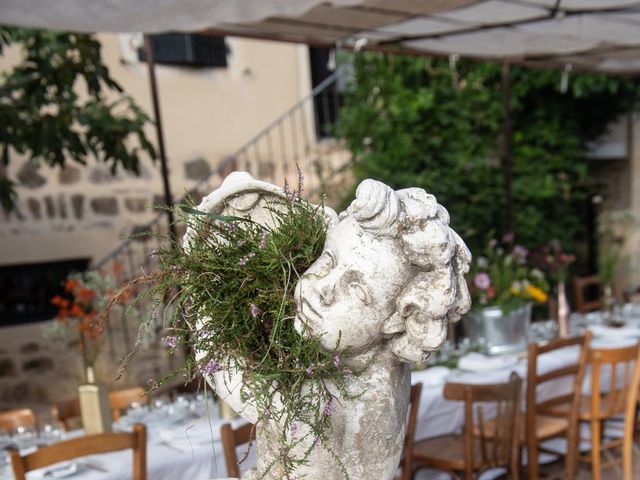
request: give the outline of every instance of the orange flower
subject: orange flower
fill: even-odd
[[[79,285],[79,281],[77,279],[73,278],[71,279],[67,279],[65,282],[64,287],[67,292],[72,293],[74,292],[75,288]]]
[[[85,287],[78,288],[77,297],[81,300],[86,302],[90,302],[96,296],[96,292],[89,288]]]

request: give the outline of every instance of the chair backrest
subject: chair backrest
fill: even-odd
[[[522,381],[516,373],[512,371],[509,382],[502,384],[473,384],[447,383],[444,388],[444,398],[451,400],[464,401],[465,422],[463,436],[464,440],[465,478],[472,478],[474,467],[474,458],[480,457],[482,461],[481,469],[485,469],[500,466],[507,466],[510,470],[514,463],[514,459],[518,452],[518,416],[520,407],[521,389]],[[474,455],[474,448],[479,448],[481,453]]]
[[[255,438],[255,424],[245,424],[234,430],[230,424],[226,423],[221,426],[221,436],[228,477],[240,477],[240,471],[238,459],[236,453],[236,447],[254,440]]]
[[[64,427],[66,431],[72,429],[71,420],[81,418],[80,402],[78,398],[68,400],[60,401],[53,404],[50,411],[53,419]]]
[[[638,384],[640,377],[640,343],[631,346],[616,348],[590,349],[588,356],[588,360],[591,365],[591,414],[594,419],[601,419],[625,413],[630,399],[635,399],[633,403],[637,403],[638,389]],[[608,382],[603,382],[608,377]]]
[[[117,420],[121,417],[123,410],[128,409],[133,402],[143,403],[147,403],[148,399],[145,395],[145,390],[141,387],[134,387],[110,392],[109,395],[109,402],[112,413],[112,420]]]
[[[578,420],[581,396],[581,389],[587,362],[588,348],[591,341],[591,332],[587,332],[583,335],[555,340],[543,345],[531,343],[528,348],[528,363],[526,397],[525,430],[525,441],[529,454],[529,461],[530,471],[537,472],[537,468],[531,469],[533,464],[537,462],[538,448],[537,415],[550,414],[555,407],[564,407],[569,406],[569,419],[567,434],[568,442],[566,466],[568,478],[572,478],[576,467],[579,437],[578,432],[579,424]],[[539,374],[539,360],[541,355],[573,347],[579,349],[576,353],[575,362]],[[538,400],[537,395],[538,388],[548,382],[555,382],[566,377],[573,377],[570,390],[559,390],[556,395],[549,396],[543,400]]]
[[[37,427],[37,418],[33,410],[26,408],[21,409],[17,409],[0,412],[0,430],[14,430],[19,427]]]
[[[573,282],[575,297],[575,310],[580,313],[585,313],[601,309],[602,307],[602,303],[600,295],[602,283],[600,277],[596,275],[589,275],[591,276],[575,277],[573,278]],[[595,298],[588,296],[588,292],[597,292]]]
[[[409,407],[406,430],[405,439],[402,456],[400,464],[402,471],[400,480],[410,480],[412,475],[412,461],[416,426],[422,388],[422,383],[418,383],[411,386],[409,402]]]
[[[132,433],[106,433],[84,436],[56,443],[42,448],[22,457],[17,450],[9,450],[15,480],[25,480],[27,472],[60,462],[87,455],[104,453],[127,449],[133,449],[133,465],[132,480],[146,480],[146,427],[141,424],[134,424]]]

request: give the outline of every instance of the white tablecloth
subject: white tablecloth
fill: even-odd
[[[147,458],[148,480],[207,480],[227,475],[220,435],[220,428],[223,421],[216,417],[206,418],[207,417],[177,425],[152,427],[148,429]],[[69,479],[98,480],[130,480],[132,472],[132,450],[125,450],[117,452],[89,456],[78,459],[78,472],[68,477]],[[255,453],[251,452],[249,457],[241,466],[243,471],[255,465]],[[7,466],[0,474],[0,480],[14,479],[10,470]],[[29,480],[43,478],[42,470],[26,474]],[[246,448],[238,447],[237,454],[239,459],[243,458]],[[235,426],[245,423],[243,419],[236,419],[231,423]],[[69,432],[68,437],[80,436],[83,432]]]

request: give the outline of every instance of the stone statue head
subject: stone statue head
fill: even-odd
[[[471,307],[464,274],[468,272],[471,255],[463,241],[449,226],[449,215],[433,196],[418,187],[395,191],[383,183],[373,180],[365,180],[358,187],[355,200],[338,218],[330,219],[325,247],[321,256],[300,279],[296,291],[298,311],[295,321],[296,328],[302,335],[320,335],[323,347],[356,354],[364,352],[379,343],[385,344],[401,361],[422,361],[445,341],[448,322],[455,321]]]

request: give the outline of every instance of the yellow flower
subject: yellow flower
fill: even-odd
[[[526,292],[536,301],[541,303],[546,302],[548,297],[546,293],[542,290],[534,285],[530,284],[526,286]]]

